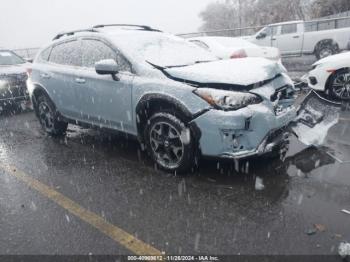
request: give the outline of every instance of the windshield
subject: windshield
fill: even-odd
[[[25,61],[17,55],[14,53],[10,51],[0,51],[0,65],[12,65],[21,64],[25,63]]]
[[[153,64],[165,67],[183,66],[192,65],[196,63],[212,61],[218,60],[218,58],[200,47],[181,38],[166,34],[154,33],[149,33],[130,34],[122,36],[118,35],[115,40],[120,48],[128,55],[142,62],[149,62]]]

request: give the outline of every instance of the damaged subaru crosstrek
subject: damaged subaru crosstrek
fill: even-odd
[[[51,135],[65,135],[68,123],[91,126],[108,130],[120,131],[137,138],[148,151],[158,166],[168,171],[184,172],[194,165],[196,156],[221,158],[240,159],[272,152],[282,144],[286,137],[286,127],[296,118],[296,111],[294,107],[294,85],[281,64],[261,58],[247,58],[231,60],[220,60],[205,50],[183,39],[146,26],[130,25],[99,25],[89,29],[67,32],[57,35],[52,43],[43,49],[35,59],[32,72],[32,82],[29,86],[30,95],[37,115],[44,130]]]

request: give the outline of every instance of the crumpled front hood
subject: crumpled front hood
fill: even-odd
[[[5,75],[23,74],[26,73],[26,67],[25,69],[24,65],[12,65],[6,66],[0,65],[0,76]]]
[[[228,84],[242,86],[247,86],[251,85],[275,78],[278,75],[286,71],[285,69],[277,63],[263,58],[243,58],[239,59],[223,60],[198,64],[187,66],[164,69],[165,72],[173,78],[181,79],[185,81],[195,82],[203,84]]]

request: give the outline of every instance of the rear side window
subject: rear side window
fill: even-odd
[[[94,68],[95,64],[96,63],[102,60],[108,59],[112,59],[116,61],[121,71],[131,71],[131,67],[129,62],[117,51],[113,49],[109,46],[103,42],[98,40],[92,39],[83,39],[82,42],[82,66],[88,68]]]
[[[50,62],[57,64],[75,66],[81,66],[82,62],[82,59],[80,42],[76,40],[72,41],[63,43],[53,47],[49,59]]]
[[[277,35],[277,31],[278,27],[277,26],[273,26],[272,28],[271,26],[271,32],[273,36]]]
[[[296,33],[297,31],[297,24],[289,24],[285,25],[282,25],[281,32],[281,34],[289,34]]]

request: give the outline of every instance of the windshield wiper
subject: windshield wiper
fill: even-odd
[[[164,69],[168,69],[180,67],[184,67],[193,65],[201,63],[206,63],[215,61],[217,60],[202,60],[196,61],[192,64],[175,65],[165,66],[158,66],[146,60],[146,62],[155,67],[159,69],[159,68]]]
[[[216,60],[203,60],[201,61],[195,61],[195,64],[204,63],[212,62]]]

